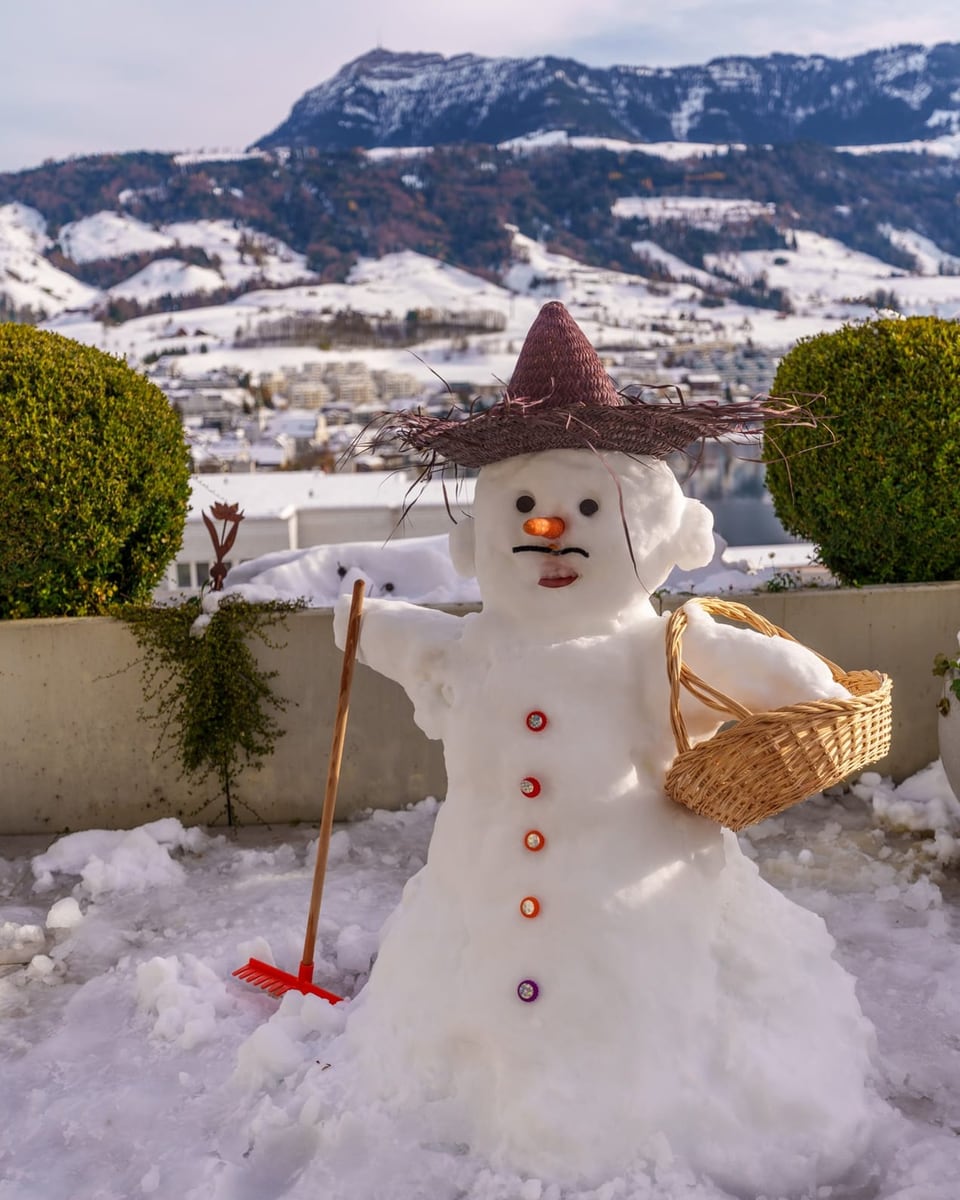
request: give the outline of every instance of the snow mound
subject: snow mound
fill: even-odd
[[[52,890],[57,875],[80,876],[80,888],[89,897],[96,898],[107,893],[143,892],[159,886],[182,883],[184,869],[172,856],[177,851],[199,852],[209,841],[209,837],[199,828],[186,829],[176,818],[166,818],[132,830],[86,830],[65,836],[32,860],[36,892]]]

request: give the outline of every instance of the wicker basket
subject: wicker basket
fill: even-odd
[[[670,718],[678,753],[666,777],[666,791],[673,800],[736,831],[778,813],[885,756],[890,746],[892,679],[878,672],[861,670],[848,673],[818,654],[840,684],[852,694],[849,698],[816,700],[755,714],[699,678],[681,660],[681,640],[688,621],[685,608],[694,603],[713,615],[741,622],[766,635],[797,640],[744,605],[717,599],[695,599],[671,614],[666,635],[667,666],[670,685]],[[708,739],[692,747],[680,709],[680,684],[705,705],[735,720]]]

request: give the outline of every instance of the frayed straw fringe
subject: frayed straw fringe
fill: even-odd
[[[768,429],[789,425],[822,426],[823,418],[816,418],[809,403],[823,397],[783,398],[764,396],[741,402],[717,403],[662,399],[651,400],[620,392],[618,404],[576,404],[562,409],[551,405],[549,397],[539,400],[504,398],[488,409],[469,412],[465,417],[436,417],[418,409],[383,414],[368,425],[355,445],[371,453],[386,448],[419,453],[427,478],[449,466],[473,470],[510,457],[553,449],[586,449],[621,452],[637,457],[648,456],[661,459],[677,452],[687,452],[699,442],[734,437],[743,441],[758,441]]]

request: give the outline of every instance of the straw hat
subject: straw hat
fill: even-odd
[[[589,449],[663,458],[675,451],[683,451],[696,442],[736,434],[759,437],[765,423],[813,423],[809,409],[768,398],[735,403],[688,403],[658,395],[654,401],[618,391],[591,344],[561,302],[553,301],[543,306],[528,333],[509,384],[500,400],[491,407],[460,418],[431,416],[418,410],[390,413],[374,422],[374,448],[390,442],[423,453],[428,473],[449,464],[472,470],[518,455],[553,449]]]

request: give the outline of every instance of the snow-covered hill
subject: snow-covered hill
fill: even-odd
[[[960,314],[959,260],[919,232],[903,226],[882,228],[887,243],[914,257],[916,269],[911,272],[799,226],[793,213],[782,213],[771,203],[733,197],[623,195],[612,205],[616,219],[636,219],[648,235],[634,240],[629,272],[585,264],[509,227],[512,254],[497,283],[411,250],[360,259],[343,283],[321,283],[308,269],[305,256],[244,224],[220,219],[150,225],[121,210],[98,212],[63,226],[52,243],[45,214],[19,203],[0,206],[0,305],[41,316],[72,335],[138,361],[175,349],[180,354],[203,350],[218,361],[247,361],[255,352],[291,361],[303,348],[253,349],[265,323],[306,317],[321,320],[348,310],[380,320],[402,321],[413,310],[494,315],[504,330],[471,336],[469,353],[457,353],[457,374],[487,382],[510,371],[512,349],[545,299],[563,299],[599,344],[636,347],[750,341],[780,348],[801,337],[893,305],[905,313]],[[679,225],[717,235],[760,221],[779,230],[777,248],[705,254],[700,263],[689,262],[657,240]],[[444,373],[450,360],[449,340],[421,346],[416,364],[408,351],[382,351],[383,360],[427,377],[431,369]],[[194,306],[104,325],[101,317],[111,303],[135,302],[132,312],[179,297]],[[742,285],[761,285],[785,297],[780,311],[744,303]],[[106,289],[87,286],[68,271],[106,265],[120,278]],[[313,348],[305,359],[327,353]]]
[[[935,264],[947,266],[957,262],[932,243],[909,230],[895,232],[901,245],[912,253],[922,250],[921,270],[916,273],[906,272],[872,256],[848,248],[838,241],[804,230],[796,230],[793,236],[795,248],[749,251],[726,255],[706,255],[708,269],[722,271],[749,282],[764,276],[770,287],[785,291],[798,311],[833,310],[838,304],[846,308],[860,304],[894,308],[906,315],[933,313],[945,316],[960,315],[960,275],[941,275],[931,268]],[[879,293],[886,293],[886,299],[880,304]]]
[[[156,229],[122,212],[103,211],[64,226],[59,232],[59,244],[66,257],[78,264],[114,257],[120,258],[137,254],[159,252],[171,249],[177,244],[171,235]]]
[[[0,303],[5,301],[11,309],[48,317],[69,308],[89,308],[99,299],[97,290],[82,283],[49,262],[44,253],[51,244],[46,232],[46,221],[40,212],[18,203],[0,206]]]
[[[556,298],[564,301],[598,347],[641,354],[655,348],[745,343],[782,350],[798,339],[875,313],[877,292],[894,293],[902,312],[960,316],[960,275],[931,274],[928,264],[946,259],[935,246],[927,247],[924,273],[910,274],[806,230],[792,232],[793,249],[745,252],[712,260],[708,271],[700,271],[648,241],[635,245],[638,264],[654,263],[675,282],[598,268],[554,252],[513,230],[513,258],[499,285],[410,250],[358,262],[343,284],[309,284],[247,291],[231,302],[143,316],[118,324],[104,324],[92,316],[92,306],[61,310],[47,325],[136,362],[172,351],[184,375],[230,366],[252,372],[362,357],[371,368],[408,371],[426,387],[438,388],[440,378],[486,385],[509,378],[520,342],[542,302]],[[256,345],[258,330],[287,318],[326,319],[345,308],[372,318],[401,320],[410,310],[427,308],[460,313],[481,311],[499,314],[502,330],[472,334],[456,346],[448,336],[426,340],[411,348],[320,349],[314,344]],[[731,276],[748,279],[764,275],[791,298],[792,313],[748,306],[718,294]],[[159,286],[170,289],[175,281],[167,275]],[[662,209],[665,215],[677,210],[673,200]],[[715,220],[717,209],[702,217]]]
[[[146,305],[165,296],[178,297],[221,292],[258,284],[265,286],[285,286],[313,279],[304,255],[254,229],[222,219],[174,223],[152,227],[121,211],[102,211],[61,227],[55,244],[47,233],[47,221],[43,213],[19,203],[0,205],[0,297],[10,308],[50,318],[64,312],[93,312],[110,299],[128,299]],[[65,264],[80,268],[95,263],[157,255],[144,266],[131,268],[130,275],[108,289],[100,289],[84,283],[44,256],[58,249]],[[192,261],[191,251],[200,252],[205,266]]]

